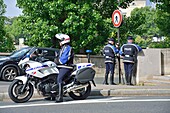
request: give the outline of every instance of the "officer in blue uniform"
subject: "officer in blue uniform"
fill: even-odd
[[[60,43],[59,41],[61,47],[59,55],[56,61],[54,61],[58,64],[59,70],[59,74],[56,81],[58,83],[59,89],[59,94],[56,98],[56,102],[63,102],[63,78],[67,75],[71,73],[72,69],[73,68],[69,65],[73,64],[73,62],[74,54],[71,46],[70,45],[70,37],[68,35],[64,34],[56,34],[55,36],[58,40],[59,38]]]
[[[108,84],[108,76],[110,72],[110,84],[112,85],[116,85],[114,82],[114,75],[115,61],[115,55],[120,52],[119,51],[114,45],[114,40],[115,39],[111,38],[108,40],[108,44],[104,47],[103,52],[103,53],[105,57],[105,61],[106,69],[105,78],[103,84],[109,85]]]
[[[133,37],[131,36],[129,36],[127,40],[128,40],[128,43],[123,45],[121,48],[119,53],[123,56],[123,60],[125,72],[126,81],[127,85],[133,85],[131,81],[134,67],[135,63],[137,63],[137,58],[138,52],[142,51],[142,48],[135,44],[133,44]]]

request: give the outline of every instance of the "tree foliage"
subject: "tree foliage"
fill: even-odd
[[[169,22],[170,18],[170,1],[168,0],[151,0],[156,3],[156,8],[158,9],[156,15],[157,13],[156,23],[159,29],[162,31],[164,37],[165,36],[170,37],[170,20]]]
[[[15,44],[19,44],[19,38],[24,38],[25,37],[23,33],[22,23],[20,17],[15,17],[11,18],[7,18],[6,21],[5,28],[6,32],[10,34],[13,38],[15,40]]]
[[[157,12],[157,16],[156,23],[158,27],[161,31],[162,32],[162,36],[165,36],[170,38],[170,20],[169,22],[170,18],[170,13],[166,12],[163,12],[158,10]]]
[[[170,21],[170,15],[168,12],[164,12],[161,10],[157,8],[158,9],[154,9],[149,7],[145,7],[141,8],[136,8],[131,12],[131,16],[126,19],[127,28],[130,30],[128,32],[133,35],[136,39],[135,42],[144,48],[148,47],[153,48],[166,48],[170,47],[169,42],[170,44],[170,40],[167,38],[170,37],[170,24],[169,19]],[[166,37],[164,41],[156,42],[152,42],[152,38],[155,36],[157,36],[157,38],[162,38],[160,37],[164,36]]]
[[[170,1],[168,0],[150,0],[155,3],[156,3],[157,10],[158,9],[162,11],[162,12],[166,12],[170,13]]]
[[[144,48],[150,44],[151,43],[151,39],[155,34],[160,35],[161,33],[161,32],[158,27],[156,23],[155,23],[157,15],[156,14],[156,10],[149,7],[144,7],[140,8],[136,8],[131,12],[131,16],[129,17],[124,16],[123,21],[123,23],[121,27],[120,28],[120,42],[121,44],[126,43],[127,39],[127,37],[130,35],[137,39],[136,40],[135,42]],[[117,30],[113,31],[116,32],[116,31]],[[115,37],[117,37],[116,35]]]
[[[10,34],[6,33],[6,31],[4,27],[5,25],[5,19],[6,19],[3,15],[5,12],[6,5],[4,4],[3,0],[0,0],[0,46],[1,44],[0,48],[0,52],[10,52],[16,48],[14,47],[12,38]]]
[[[23,29],[24,27],[24,33],[27,37],[27,44],[31,46],[45,46],[49,47],[53,45],[56,46],[56,41],[54,35],[57,33],[65,33],[67,34],[71,37],[72,41],[72,45],[75,50],[76,53],[81,53],[85,52],[86,49],[91,49],[96,53],[99,51],[100,47],[104,45],[104,43],[107,39],[112,31],[112,28],[110,29],[111,24],[113,28],[113,26],[111,20],[111,16],[112,12],[116,9],[118,5],[117,1],[113,0],[92,0],[94,1],[88,0],[46,0],[17,0],[17,4],[23,11],[23,17],[21,18]],[[120,0],[120,7],[126,7],[132,0]]]
[[[3,4],[3,0],[0,0],[0,41],[2,44],[3,38],[3,37],[5,34],[4,27],[4,23],[5,17],[3,15],[5,12],[5,7],[6,7],[4,3]]]
[[[147,37],[152,37],[156,34],[159,34],[160,33],[159,29],[156,24],[155,22],[157,14],[156,16],[156,10],[150,7],[143,7],[141,8],[136,8],[131,12],[131,16],[128,19],[129,26],[128,26],[130,30],[130,32],[134,33],[133,34],[142,36]]]

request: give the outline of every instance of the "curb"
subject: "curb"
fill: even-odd
[[[107,89],[109,90],[94,90],[91,92],[91,96],[170,96],[170,89],[125,89],[127,90],[123,89],[119,89],[113,90]]]
[[[113,90],[112,88],[112,90],[108,89],[104,89],[100,90],[99,89],[95,89],[94,91],[93,89],[90,95],[91,96],[170,96],[170,89],[117,89]],[[0,93],[0,101],[3,101],[5,99],[10,99],[8,95],[8,93]],[[38,94],[39,93],[34,93],[33,97],[31,98],[39,98],[44,97]]]

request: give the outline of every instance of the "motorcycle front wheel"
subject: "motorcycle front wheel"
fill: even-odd
[[[22,81],[20,80],[16,80],[12,81],[12,82],[9,87],[8,92],[9,96],[11,99],[12,100],[17,103],[22,103],[26,102],[32,97],[34,90],[34,89],[33,85],[29,83],[26,87],[24,91],[25,92],[21,92],[21,90],[24,85]]]
[[[71,98],[75,100],[82,100],[87,98],[90,94],[91,90],[91,86],[90,82],[88,82],[88,86],[84,88],[73,91],[69,93],[68,93]]]

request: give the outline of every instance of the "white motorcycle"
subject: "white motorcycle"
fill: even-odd
[[[47,52],[48,51],[43,51],[40,55],[36,56],[33,61],[31,57],[31,56],[35,51],[36,53],[36,49],[33,47],[27,54],[19,63],[20,68],[24,70],[25,74],[21,76],[16,77],[12,82],[10,85],[8,90],[9,96],[14,102],[19,103],[27,102],[33,95],[34,91],[34,87],[36,90],[37,88],[38,94],[45,96],[43,97],[52,97],[54,98],[58,93],[57,89],[58,87],[56,83],[55,83],[59,70],[57,69],[61,66],[55,64],[55,63],[44,58],[44,57]],[[70,69],[72,69],[72,71],[71,75],[68,74],[64,79],[63,85],[64,84],[63,90],[64,94],[64,96],[67,92],[71,98],[75,100],[78,100],[85,99],[90,95],[91,89],[91,85],[90,81],[92,81],[92,82],[95,87],[94,79],[93,81],[95,74],[95,70],[91,67],[95,64],[89,63],[81,63],[77,64],[73,65],[75,66],[70,66]]]

